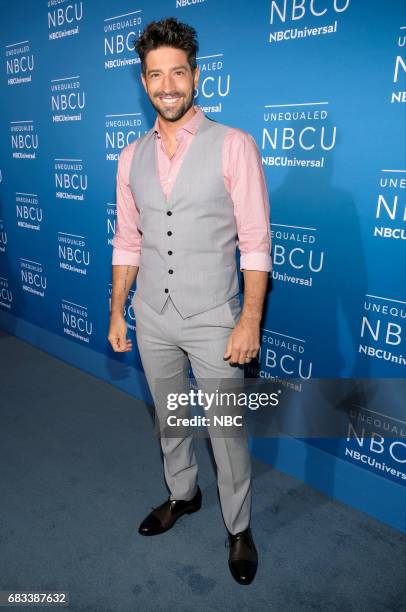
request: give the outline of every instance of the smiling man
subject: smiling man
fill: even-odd
[[[143,367],[154,402],[158,422],[167,424],[168,410],[164,395],[187,391],[190,364],[199,388],[213,393],[215,383],[240,382],[244,376],[244,365],[257,356],[259,349],[260,323],[271,263],[270,252],[269,202],[259,153],[254,140],[247,132],[210,120],[194,102],[194,89],[198,88],[199,70],[196,64],[198,46],[195,29],[172,18],[148,24],[135,45],[141,61],[142,84],[157,115],[154,126],[141,138],[125,147],[120,154],[117,172],[117,218],[112,260],[112,303],[108,338],[115,352],[132,351],[124,315],[124,306],[135,278],[138,284],[132,302],[136,316],[136,337]],[[250,584],[256,574],[258,557],[250,526],[251,502],[251,467],[247,435],[220,435],[208,426],[217,472],[218,491],[229,544],[228,564],[233,577],[241,584]],[[198,474],[192,432],[170,434],[163,426],[160,435],[165,477],[171,495],[141,522],[138,533],[145,536],[161,534],[171,528],[180,516],[200,510],[202,495],[197,480]],[[236,256],[237,244],[240,251],[240,265],[244,279],[243,308],[240,303]],[[222,415],[222,406],[214,409],[213,414]],[[175,416],[187,416],[180,409]]]
[[[142,74],[142,82],[149,96],[151,102],[160,117],[173,124],[183,118],[193,106],[193,88],[191,88],[191,72],[190,67],[185,59],[184,54],[178,50],[169,48],[166,53],[161,50],[153,54],[150,63],[152,68],[147,70],[147,75]],[[164,72],[165,68],[169,69],[173,76],[173,83],[177,90],[170,93],[166,92],[162,84]],[[196,69],[193,82],[196,87],[198,83],[198,72]],[[177,124],[174,129],[179,129]],[[154,56],[156,60],[154,63]]]

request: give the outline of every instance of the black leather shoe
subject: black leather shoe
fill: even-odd
[[[160,534],[168,530],[174,525],[178,518],[184,514],[189,514],[198,511],[201,507],[201,503],[202,497],[200,489],[198,485],[196,495],[190,500],[170,500],[170,495],[167,501],[154,509],[141,523],[138,531],[142,535],[148,536]]]
[[[253,580],[257,571],[258,559],[257,551],[251,533],[250,526],[247,529],[236,534],[228,533],[228,537],[230,550],[229,555],[229,566],[231,573],[236,581],[240,584],[246,585],[250,584]]]

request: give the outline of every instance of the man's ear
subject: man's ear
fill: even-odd
[[[198,84],[198,82],[200,74],[200,68],[201,67],[197,66],[194,73],[194,85],[197,90]]]
[[[147,89],[146,80],[144,75],[141,71],[141,78],[143,86],[146,92],[147,92]]]

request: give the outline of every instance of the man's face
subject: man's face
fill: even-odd
[[[193,105],[194,89],[198,84],[199,69],[197,67],[194,76],[189,65],[185,51],[171,47],[164,46],[148,52],[145,59],[146,69],[146,75],[141,74],[144,87],[155,110],[166,120],[174,122],[179,120]]]

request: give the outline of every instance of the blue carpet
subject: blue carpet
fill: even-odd
[[[365,514],[328,497],[261,462],[254,459],[252,528],[260,559],[257,576],[251,586],[239,586],[231,577],[227,563],[226,533],[219,504],[213,462],[207,440],[196,440],[203,504],[200,512],[182,517],[169,532],[149,539],[137,534],[138,524],[152,508],[167,498],[158,441],[153,432],[152,409],[144,403],[10,335],[0,333],[1,408],[0,413],[0,474],[1,488],[0,559],[0,590],[61,590],[70,592],[70,609],[79,612],[132,612],[136,610],[225,610],[310,611],[406,611],[406,569],[405,536]]]

